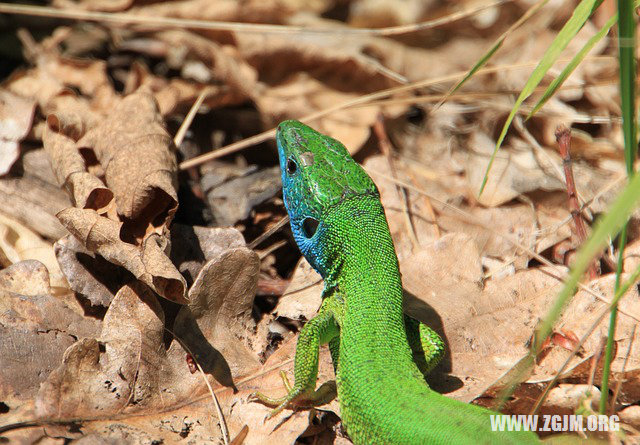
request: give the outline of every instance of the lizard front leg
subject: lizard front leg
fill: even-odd
[[[259,401],[270,406],[276,407],[268,416],[273,417],[285,408],[294,408],[318,406],[326,403],[335,397],[335,384],[324,384],[315,391],[318,370],[319,352],[320,345],[324,344],[339,336],[339,328],[332,310],[334,303],[331,297],[325,299],[317,315],[313,318],[301,329],[297,343],[294,364],[294,383],[292,387],[283,372],[283,381],[288,394],[281,398],[273,398],[260,393],[253,393],[250,399],[254,401]]]

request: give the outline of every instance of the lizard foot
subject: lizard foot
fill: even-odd
[[[281,370],[280,375],[284,386],[287,391],[287,395],[280,398],[273,398],[259,392],[255,392],[249,396],[249,401],[254,402],[260,402],[268,406],[275,407],[266,418],[269,419],[275,416],[283,410],[287,408],[295,409],[304,408],[309,408],[325,404],[332,400],[336,396],[337,392],[335,380],[323,383],[317,390],[308,390],[302,387],[292,386],[289,381],[285,372]]]

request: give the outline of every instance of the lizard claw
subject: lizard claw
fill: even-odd
[[[296,399],[300,397],[300,391],[296,391],[291,385],[285,372],[281,370],[280,375],[287,393],[284,397],[276,398],[269,397],[260,392],[255,392],[249,395],[248,402],[260,402],[268,406],[276,407],[267,415],[266,419],[271,419],[285,409],[290,407],[294,404]]]
[[[296,396],[288,395],[282,398],[274,399],[267,396],[259,392],[253,392],[249,397],[249,402],[260,402],[268,406],[276,407],[267,415],[266,419],[270,419],[274,417],[282,411],[287,408],[289,408]]]

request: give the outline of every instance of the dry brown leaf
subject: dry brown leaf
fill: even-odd
[[[530,18],[526,26],[522,26],[511,33],[504,43],[501,49],[496,55],[495,62],[501,64],[516,64],[540,60],[543,55],[555,37],[556,31],[549,29],[549,24],[558,19],[558,4],[553,5],[549,4],[544,10]],[[568,62],[586,43],[598,30],[591,22],[587,21],[584,26],[569,43],[559,58],[568,60],[556,63],[550,73],[555,76],[566,66]],[[534,67],[532,66],[521,69],[513,70],[504,70],[498,73],[494,80],[497,86],[496,90],[521,90]],[[567,81],[567,85],[576,86],[584,86],[584,65],[580,64],[573,72]],[[561,98],[565,101],[575,101],[582,97],[584,89],[572,89],[560,92],[555,96]],[[589,54],[597,55],[607,47],[606,39],[599,40]]]
[[[384,89],[397,84],[398,80],[391,80],[386,68],[376,58],[369,55],[367,44],[376,38],[351,36],[347,39],[339,32],[345,27],[342,23],[308,14],[301,13],[287,16],[287,25],[336,29],[336,34],[324,33],[320,34],[310,33],[274,34],[234,33],[234,42],[242,58],[257,69],[265,83],[274,86],[294,73],[307,73],[330,88],[341,91],[367,93]]]
[[[452,394],[467,401],[483,393],[484,389],[495,382],[527,353],[529,341],[540,318],[545,316],[561,285],[558,280],[545,273],[545,268],[526,270],[504,278],[486,280],[484,288],[480,287],[481,272],[479,255],[472,239],[460,234],[449,234],[400,264],[405,290],[416,299],[408,298],[408,312],[443,333],[450,355],[442,366],[464,381],[464,386]],[[574,332],[577,337],[581,337],[605,305],[584,291],[580,291],[572,300],[557,325],[567,332]],[[569,352],[563,347],[554,345],[535,369],[529,381],[533,383],[551,380]],[[618,350],[626,350],[630,340],[628,335],[634,322],[630,317],[620,315]],[[596,290],[611,299],[614,276],[610,274],[590,283]],[[589,374],[587,366],[578,374],[576,366],[585,361],[579,357],[573,359],[568,375],[586,382]],[[631,295],[622,300],[621,306],[625,312],[640,313],[639,300]],[[629,372],[640,368],[638,348],[634,343],[627,366]],[[589,357],[598,347],[598,335],[592,335],[583,347]],[[530,408],[536,396],[521,399],[516,413]],[[619,354],[612,364],[615,373],[621,372],[623,359]],[[517,396],[521,397],[529,391],[539,394],[540,389],[526,388]],[[603,333],[608,321],[605,317],[599,329]],[[477,357],[490,357],[491,361],[481,361]],[[637,385],[631,385],[628,391],[634,391]],[[636,400],[632,395],[628,400]]]
[[[122,100],[111,113],[111,117],[95,126],[96,117],[87,117],[82,111],[85,103],[67,95],[60,95],[50,102],[53,113],[49,115],[44,137],[45,146],[51,158],[58,181],[70,191],[78,208],[68,208],[57,215],[62,224],[81,241],[88,251],[97,253],[111,262],[124,267],[164,297],[180,303],[186,303],[186,282],[165,254],[169,240],[164,236],[177,208],[176,181],[176,162],[171,141],[160,118],[153,98],[147,93],[140,91]],[[89,297],[93,304],[108,304],[115,289],[108,290],[92,281],[88,289],[74,281],[76,290],[100,292]],[[114,218],[111,203],[114,198],[121,222],[101,216],[107,212]],[[100,165],[87,166],[87,152],[91,148]],[[104,176],[109,188],[92,171]]]
[[[38,46],[40,52],[36,58],[36,67],[29,70],[16,72],[6,84],[7,89],[23,97],[33,98],[43,110],[53,98],[67,87],[78,88],[82,93],[92,96],[101,103],[106,104],[113,100],[115,94],[106,72],[106,65],[105,61],[65,58],[60,56],[57,51],[45,48],[43,43],[42,47]]]
[[[595,320],[603,308],[603,304],[585,291],[581,289],[574,297],[564,312],[557,325],[568,331],[573,331],[580,339],[586,330]],[[617,373],[621,372],[625,354],[631,340],[629,336],[636,321],[623,314],[619,314],[616,335],[618,351],[615,359],[612,363],[612,371]],[[536,368],[532,380],[544,380],[553,376],[566,356],[567,351],[562,348],[554,348]],[[609,300],[613,297],[615,274],[608,274],[588,283],[592,288]],[[601,336],[607,335],[608,315],[600,323],[593,334],[583,346],[586,358],[592,355],[598,348]],[[640,313],[640,301],[638,297],[638,290],[634,285],[621,301],[620,308],[625,312],[636,315]],[[637,371],[640,367],[640,346],[634,341],[626,368],[627,372]],[[640,396],[636,384],[630,384],[627,389],[636,393],[636,396]],[[582,378],[587,378],[589,371],[586,365]],[[628,278],[628,274],[624,274],[620,277],[623,282]],[[623,385],[624,393],[626,385]]]
[[[67,236],[57,241],[54,246],[56,259],[69,284],[69,286],[75,293],[91,302],[92,305],[108,306],[119,289],[125,284],[135,279],[128,270],[117,265],[86,249],[78,239],[71,235]]]
[[[75,342],[78,337],[93,336],[99,331],[100,322],[94,319],[84,317],[66,304],[60,299],[52,296],[49,279],[49,273],[43,264],[33,259],[20,262],[0,271],[0,335],[3,340],[0,344],[0,367],[3,371],[0,375],[0,399],[12,398],[18,406],[34,397],[40,383],[44,381],[59,362],[65,349]]]
[[[562,189],[563,185],[557,178],[546,173],[541,166],[531,149],[525,150],[511,150],[505,147],[498,152],[482,195],[478,196],[479,202],[485,206],[494,207],[505,203],[515,198],[520,194],[539,189],[550,190]],[[475,193],[479,190],[484,178],[488,161],[495,147],[494,141],[483,133],[473,133],[468,143],[469,151],[469,157],[466,164],[470,191]]]
[[[65,85],[77,87],[84,94],[91,96],[98,93],[98,90],[104,88],[112,90],[110,81],[107,72],[107,65],[105,61],[99,60],[74,59],[61,57],[55,54],[49,53],[40,57],[37,62],[39,69],[45,72]]]
[[[113,198],[113,194],[99,178],[89,172],[86,160],[76,147],[76,141],[86,133],[86,127],[93,122],[87,122],[87,114],[78,100],[70,104],[68,100],[57,106],[60,111],[49,114],[43,137],[43,144],[50,157],[52,166],[60,186],[67,189],[76,207],[95,210],[101,213],[105,213],[107,207]]]
[[[259,268],[259,260],[256,253],[244,247],[236,247],[228,250],[208,262],[203,267],[189,292],[189,305],[182,308],[177,316],[174,329],[177,336],[186,343],[190,351],[206,372],[213,374],[217,381],[226,386],[233,386],[232,376],[242,375],[242,371],[257,367],[259,363],[256,356],[247,345],[255,327],[251,312],[256,291]]]
[[[625,273],[631,273],[639,267],[640,267],[640,240],[635,240],[627,245],[624,252],[624,261],[623,265]]]
[[[164,123],[151,94],[143,89],[122,99],[104,121],[96,127],[89,130],[77,144],[78,149],[91,149],[100,163],[105,175],[105,182],[114,195],[118,213],[125,220],[123,238],[140,240],[152,233],[160,233],[170,223],[177,208],[177,167],[173,143],[165,128]]]
[[[404,289],[411,296],[407,300],[407,312],[431,326],[443,334],[449,352],[441,369],[448,370],[464,382],[464,386],[454,393],[454,397],[469,401],[518,361],[526,351],[526,346],[538,316],[542,314],[559,288],[559,282],[538,270],[527,270],[499,280],[488,280],[482,287],[482,268],[479,252],[474,240],[466,235],[453,233],[446,235],[400,263]],[[477,360],[488,356],[491,360]]]
[[[19,146],[19,141],[23,139],[28,133],[31,128],[35,107],[35,102],[31,100],[23,98],[5,90],[0,90],[0,176],[8,173],[13,164],[18,158],[20,153]]]
[[[160,113],[165,116],[189,107],[196,101],[204,86],[195,82],[178,79],[172,79],[168,82],[164,83],[160,89],[154,89],[154,97],[157,102]],[[223,88],[217,88],[209,86],[210,93],[204,103],[208,106],[212,108],[235,104],[232,95]]]
[[[202,92],[206,88],[208,92],[202,104],[211,109],[219,108],[228,105],[236,105],[245,101],[245,96],[238,94],[236,90],[231,90],[222,85],[203,84],[202,82],[190,80],[193,76],[186,78],[174,78],[166,79],[160,76],[156,76],[149,72],[148,68],[140,63],[134,63],[125,82],[125,92],[130,93],[143,86],[149,88],[153,93],[154,98],[158,105],[159,112],[164,116],[185,112],[189,109],[198,98]],[[171,59],[175,49],[164,41],[144,39],[140,42],[133,40],[121,43],[122,48],[154,56],[160,55]],[[206,77],[209,78],[209,69],[205,67]],[[177,51],[179,56],[183,56],[182,52]]]
[[[631,405],[616,413],[619,415],[621,422],[622,422],[636,426],[636,429],[640,423],[640,406],[636,405]]]
[[[178,268],[189,284],[192,285],[205,263],[216,258],[227,250],[245,246],[244,236],[235,228],[218,228],[182,225],[183,224],[173,224],[171,228],[171,242],[174,247],[171,252],[171,259]]]
[[[108,306],[116,293],[124,284],[130,282],[133,278],[128,271],[106,260],[102,257],[84,248],[80,241],[72,236],[68,236],[55,243],[55,252],[57,260],[69,283],[71,289],[95,305]],[[245,246],[244,240],[241,233],[235,229],[213,228],[173,224],[171,228],[171,238],[172,248],[170,257],[188,284],[192,284],[205,262],[216,257],[226,250],[231,248]]]
[[[6,83],[6,89],[19,96],[32,99],[38,103],[41,107],[47,104],[51,98],[62,91],[64,87],[62,83],[47,72],[36,68],[23,71],[16,71]]]
[[[592,397],[590,407],[595,412],[599,411],[598,405],[600,398],[600,391],[596,387],[583,384],[579,384],[575,385],[563,383],[552,389],[549,393],[548,398],[545,404],[545,409],[554,413],[563,414],[574,414],[577,408],[581,403],[583,399],[586,399],[588,394]]]
[[[211,409],[202,410],[202,402],[209,403],[199,374],[191,374],[182,344],[186,345],[208,374],[212,373],[224,385],[233,386],[233,379],[248,374],[260,366],[257,357],[246,345],[254,325],[251,314],[259,267],[257,255],[243,246],[223,251],[205,265],[191,290],[192,303],[182,308],[174,323],[173,330],[183,343],[174,340],[167,350],[165,346],[164,313],[153,293],[141,283],[123,287],[114,298],[105,316],[100,337],[80,340],[65,352],[63,363],[42,386],[37,401],[38,415],[42,417],[118,418],[118,423],[153,437],[164,434],[164,430],[179,432],[172,411],[178,409],[200,426],[200,432],[192,437],[203,435],[218,437],[216,424],[210,421]],[[158,427],[157,412],[164,412],[163,417],[172,419]],[[98,431],[102,437],[113,437],[114,430]],[[232,417],[235,403],[225,405],[228,415]],[[223,391],[224,397],[238,397]],[[139,413],[134,417],[128,417],[127,413]]]
[[[160,295],[170,300],[180,303],[186,303],[186,283],[184,279],[166,255],[163,247],[169,241],[157,235],[153,235],[146,238],[141,247],[122,241],[120,237],[122,223],[101,216],[95,211],[88,209],[69,208],[60,212],[57,216],[61,222],[83,245],[88,251],[97,253],[109,261],[127,269],[137,278],[152,288]]]
[[[230,226],[248,218],[256,206],[274,197],[281,190],[280,170],[278,166],[269,168],[257,169],[253,166],[248,166],[240,176],[227,178],[218,169],[205,173],[200,181],[217,225],[224,226]]]
[[[483,40],[474,38],[463,38],[448,40],[436,48],[424,48],[405,45],[390,39],[377,38],[375,39],[367,39],[363,44],[362,51],[374,58],[384,66],[404,76],[410,81],[420,81],[430,78],[434,79],[449,76],[453,73],[467,71],[479,55],[487,52],[487,44]],[[478,81],[477,77],[472,77],[465,83],[465,88],[474,89],[480,88],[484,81]]]
[[[158,302],[150,291],[141,284],[134,284],[133,287],[126,286],[119,291],[105,315],[100,342],[94,338],[85,338],[75,343],[65,352],[62,364],[53,372],[41,387],[36,403],[39,417],[62,418],[91,417],[102,414],[117,413],[127,408],[141,411],[158,393],[158,381],[161,362],[158,357],[165,354],[162,344],[164,316]],[[101,342],[104,349],[101,353]]]

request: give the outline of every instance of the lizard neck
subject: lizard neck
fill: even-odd
[[[397,257],[383,208],[377,196],[364,195],[348,199],[329,209],[324,219],[318,241],[323,247],[324,252],[319,269],[324,278],[327,287],[336,286],[345,299],[345,315],[351,314],[363,321],[367,320],[381,328],[388,323],[402,324],[402,286]]]

